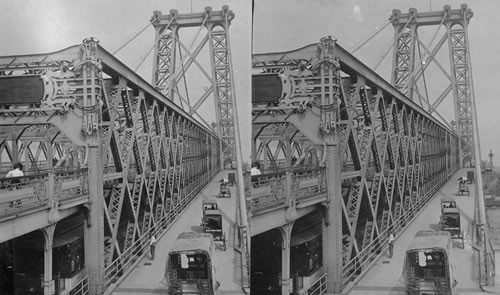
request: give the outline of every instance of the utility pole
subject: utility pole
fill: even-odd
[[[492,172],[493,170],[493,159],[494,153],[493,155],[491,148],[490,150],[490,154],[489,152],[488,156],[490,160],[489,163],[489,167],[491,170]]]

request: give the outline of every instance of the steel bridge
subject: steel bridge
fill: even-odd
[[[199,194],[215,177],[219,177],[228,161],[237,163],[236,183],[241,181],[241,159],[238,132],[234,127],[237,120],[230,55],[228,25],[234,16],[227,6],[221,11],[212,11],[209,7],[201,14],[179,15],[175,10],[165,17],[156,11],[151,21],[156,30],[154,86],[147,82],[106,50],[93,38],[86,39],[80,44],[53,53],[0,57],[0,150],[1,160],[0,173],[6,174],[16,162],[24,163],[24,177],[0,179],[0,243],[12,241],[14,250],[42,246],[41,280],[45,294],[100,294],[111,291],[139,264],[149,251],[150,235],[162,236],[165,232],[172,241],[179,233],[170,231],[172,226],[197,198]],[[183,47],[186,58],[182,73],[192,64],[200,65],[195,58],[209,39],[213,78],[212,85],[196,104],[196,109],[210,94],[215,92],[218,133],[192,117],[196,110],[190,107],[188,112],[172,101],[181,96],[176,85],[184,78],[175,65],[177,45]],[[59,272],[54,250],[68,234],[70,223],[82,232],[81,239],[84,255],[74,260],[75,253],[68,253],[72,258],[63,262],[71,266],[71,278],[65,288],[55,284],[53,273]],[[192,54],[183,44],[177,34],[183,26],[199,26],[208,28],[208,35]],[[234,218],[239,251],[245,253],[246,225]],[[237,199],[239,191],[233,191],[233,198]],[[39,260],[32,250],[31,259]],[[242,254],[243,266],[248,256]],[[240,208],[237,200],[232,208]],[[30,281],[25,278],[21,285]],[[240,214],[246,215],[244,207]]]
[[[434,195],[465,162],[474,156],[473,128],[475,123],[466,27],[472,14],[465,5],[455,11],[446,6],[443,13],[417,14],[416,9],[405,15],[396,10],[390,18],[396,30],[393,72],[393,85],[383,79],[337,43],[335,38],[326,35],[319,42],[292,51],[254,54],[252,60],[252,161],[258,161],[262,166],[262,174],[251,178],[247,185],[250,192],[250,212],[252,223],[252,277],[258,279],[266,271],[255,258],[257,252],[278,245],[275,255],[281,254],[275,282],[262,282],[275,289],[276,294],[336,294],[343,291],[367,271],[367,267],[381,256],[390,232],[398,234],[406,230],[416,215],[432,200]],[[424,109],[406,94],[420,95],[415,79],[422,76],[423,69],[415,64],[417,26],[433,24],[446,24],[447,32],[432,54],[450,37],[452,75],[447,75],[451,85],[434,104],[435,108],[453,88],[460,127],[455,129],[432,116],[433,110]],[[298,245],[304,245],[305,266],[297,265]],[[319,243],[319,250],[312,256],[314,244]],[[252,280],[252,292],[257,291],[256,281]],[[487,281],[489,273],[485,271],[482,278]],[[274,241],[259,248],[267,240]],[[431,55],[427,61],[436,57]]]

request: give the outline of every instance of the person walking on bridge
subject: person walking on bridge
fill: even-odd
[[[150,248],[151,260],[154,260],[155,254],[156,239],[154,233],[151,233]]]
[[[393,251],[394,243],[395,239],[393,234],[391,230],[389,233],[388,247],[389,249],[389,258],[392,258],[393,256]]]

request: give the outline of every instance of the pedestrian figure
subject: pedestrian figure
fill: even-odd
[[[260,167],[260,163],[259,162],[255,162],[252,164],[251,171],[251,176],[254,176],[261,175]]]
[[[389,258],[392,258],[393,254],[394,240],[395,240],[394,236],[392,232],[389,232],[389,239],[388,243],[389,251]]]
[[[15,164],[14,163],[13,169],[7,173],[6,178],[15,178],[24,176],[24,174],[22,170],[23,169],[23,165],[19,162]],[[17,189],[18,187],[18,185],[21,181],[18,179],[14,179],[10,181],[11,185],[11,189]]]
[[[155,253],[156,239],[154,234],[152,232],[151,235],[150,246],[151,260],[154,260]]]
[[[19,162],[13,166],[13,170],[9,171],[6,176],[7,178],[14,177],[19,177],[24,176],[24,174],[22,170],[23,169],[23,165]]]

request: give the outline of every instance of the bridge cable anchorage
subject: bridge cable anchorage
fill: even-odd
[[[117,54],[117,53],[131,42],[147,29],[151,24],[152,23],[148,23],[146,26],[132,37],[116,50],[113,52],[112,53],[113,55]]]
[[[360,49],[370,41],[384,29],[391,23],[390,19],[384,26],[379,29],[366,40],[361,44],[355,48],[355,49],[351,51],[351,54],[353,54]]]

